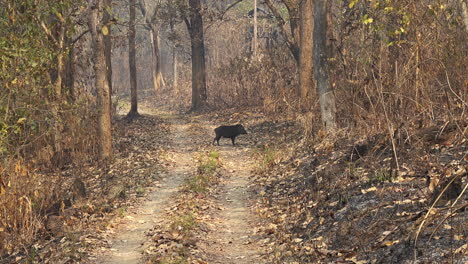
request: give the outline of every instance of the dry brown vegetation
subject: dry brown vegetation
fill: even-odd
[[[248,16],[253,1],[244,0],[221,16],[219,4],[209,1],[202,13],[204,17],[208,96],[203,117],[215,124],[244,122],[250,134],[248,139],[259,165],[252,178],[257,187],[251,190],[257,199],[257,212],[264,220],[259,230],[269,251],[267,262],[325,263],[345,261],[357,263],[404,263],[417,259],[424,263],[466,263],[467,216],[468,124],[468,33],[466,1],[444,0],[416,1],[331,1],[329,42],[331,83],[336,97],[338,129],[330,134],[323,129],[318,98],[314,89],[305,109],[299,96],[298,66],[274,17],[261,13],[259,20],[259,57],[251,57],[252,17]],[[94,229],[104,230],[110,218],[120,214],[129,201],[155,180],[161,172],[169,125],[158,116],[144,116],[131,122],[122,118],[120,109],[126,110],[129,92],[126,1],[115,1],[114,10],[118,17],[112,26],[113,54],[113,161],[100,162],[97,116],[100,112],[92,67],[92,47],[86,24],[86,3],[82,1],[30,1],[0,0],[0,197],[0,262],[39,262],[64,258],[77,262],[87,257],[87,248],[102,244],[102,238],[90,236]],[[149,39],[141,17],[137,10],[137,66],[139,97],[151,99],[150,108],[164,107],[186,113],[191,105],[190,37],[179,13],[161,4],[156,25],[159,31],[162,70],[166,84],[158,91],[153,90]],[[178,57],[177,87],[173,87],[172,53]],[[288,13],[282,1],[273,1],[288,25]],[[195,206],[206,201],[195,192],[183,194],[199,203],[180,206]],[[176,232],[177,239],[192,239]],[[189,217],[179,216],[182,221],[191,222]],[[184,258],[194,253],[180,252]],[[175,231],[170,228],[155,234]],[[152,261],[164,259],[161,254]]]

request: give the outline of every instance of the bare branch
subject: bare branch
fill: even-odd
[[[224,15],[232,8],[236,6],[238,4],[242,2],[244,0],[237,0],[237,1],[228,6],[223,12],[220,17],[220,20],[223,20]]]
[[[292,35],[288,33],[287,29],[285,27],[285,21],[280,14],[276,7],[272,4],[271,0],[265,0],[265,3],[268,7],[275,17],[281,30],[281,32],[285,38],[289,49],[293,50],[294,45],[293,41],[293,37]]]

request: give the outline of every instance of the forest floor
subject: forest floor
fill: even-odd
[[[177,193],[178,189],[189,173],[193,171],[193,161],[191,155],[194,146],[190,142],[190,137],[187,131],[187,121],[182,118],[175,116],[164,120],[170,124],[170,135],[166,150],[167,154],[173,161],[164,177],[155,189],[149,191],[142,203],[138,204],[130,211],[126,213],[124,217],[119,219],[114,228],[108,229],[104,235],[109,237],[109,247],[97,258],[96,263],[141,263],[141,246],[145,241],[146,237],[145,233],[149,231],[155,224],[161,221],[165,216],[164,209],[170,205],[172,196]],[[143,115],[153,114],[146,109],[146,111],[141,111]],[[154,128],[153,133],[158,133],[157,128]]]
[[[342,129],[332,136],[320,133],[310,138],[304,138],[300,117],[281,115],[269,116],[255,109],[227,110],[198,114],[181,114],[146,103],[139,104],[141,116],[130,122],[121,116],[115,122],[115,161],[107,167],[88,166],[77,171],[63,171],[64,176],[78,174],[87,186],[87,196],[78,200],[69,208],[62,208],[59,216],[49,217],[46,235],[29,246],[26,254],[19,252],[2,263],[261,263],[466,263],[468,259],[468,199],[467,195],[468,169],[467,122],[462,120],[455,125],[444,124],[420,131],[413,131],[398,144],[399,176],[394,173],[392,144],[384,131],[364,135]],[[213,146],[214,128],[219,125],[243,123],[249,134],[239,136],[234,147],[228,139],[221,139],[220,146]]]
[[[121,217],[115,220],[114,224],[101,235],[107,243],[91,254],[90,263],[168,263],[180,261],[198,263],[262,263],[262,251],[255,239],[255,227],[258,220],[250,207],[254,202],[248,191],[251,172],[255,163],[250,158],[250,149],[247,144],[241,143],[234,147],[226,139],[220,147],[212,147],[211,142],[214,126],[205,119],[195,116],[182,116],[143,106],[139,109],[142,115],[155,115],[161,117],[165,123],[169,124],[168,142],[164,146],[166,156],[171,162],[166,166],[164,176],[157,184],[157,188],[151,188],[145,196],[144,200],[136,204]],[[187,187],[200,171],[198,158],[206,156],[206,153],[215,153],[219,164],[216,169],[216,176],[209,185],[209,192],[197,189],[204,186]],[[190,218],[195,213],[195,219]],[[201,208],[201,212],[194,212]],[[153,133],[157,133],[156,127]],[[196,203],[192,203],[195,198]]]

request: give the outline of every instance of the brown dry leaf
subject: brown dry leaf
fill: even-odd
[[[464,254],[468,253],[468,244],[465,244],[463,245],[454,251],[455,254],[463,253]]]
[[[365,194],[373,191],[377,191],[377,188],[374,186],[371,187],[367,189],[361,189],[361,193]]]
[[[397,240],[393,241],[386,241],[383,243],[382,244],[383,247],[386,247],[391,246],[398,243],[399,241],[400,240]]]
[[[304,240],[301,238],[295,238],[293,241],[293,242],[298,243],[302,242]]]
[[[356,264],[366,264],[369,262],[361,260],[357,260],[356,257],[351,257],[353,258],[345,259],[352,262]]]

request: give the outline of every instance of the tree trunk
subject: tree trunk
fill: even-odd
[[[206,90],[206,76],[205,55],[202,17],[200,12],[201,10],[201,5],[200,0],[189,0],[190,10],[190,22],[186,22],[189,29],[191,40],[192,64],[192,110],[195,111],[200,109],[202,105],[206,104],[207,97]]]
[[[465,30],[468,31],[468,1],[464,0],[458,0],[458,1],[460,5],[460,13],[462,17],[463,22],[465,27]]]
[[[290,1],[284,1],[284,3],[288,9],[289,19],[290,28],[292,36],[293,39],[296,44],[292,49],[294,58],[295,58],[299,65],[300,47],[298,44],[300,41],[300,17],[301,13],[300,6],[300,2],[302,2],[305,0],[292,0],[294,1],[288,0]]]
[[[75,62],[74,47],[74,43],[72,43],[72,39],[70,37],[66,37],[65,40],[66,46],[68,49],[68,51],[66,55],[65,63],[65,67],[64,71],[65,71],[63,83],[63,87],[64,87],[68,102],[73,102],[75,98],[74,99],[75,94],[74,96],[75,68]]]
[[[177,59],[177,55],[175,47],[173,49],[173,90],[175,94],[179,95],[180,93],[178,85],[178,70],[177,63],[178,63]]]
[[[104,6],[103,23],[106,26],[108,30],[108,34],[104,35],[105,55],[106,59],[106,63],[107,77],[110,93],[109,101],[110,99],[111,101],[111,96],[113,92],[112,85],[112,61],[111,57],[112,52],[111,31],[111,24],[110,26],[111,20],[111,14],[110,14],[112,6],[112,0],[104,0],[103,2]]]
[[[281,15],[279,11],[272,2],[271,0],[265,0],[264,4],[265,3],[276,18],[278,22],[278,25],[281,30],[281,32],[286,41],[291,52],[295,60],[297,65],[299,65],[300,57],[300,53],[298,27],[299,14],[298,11],[298,1],[283,1],[287,8],[288,9],[291,34],[288,33],[285,27],[285,22]]]
[[[173,53],[172,55],[173,57],[173,92],[175,95],[179,95],[180,93],[178,85],[178,80],[177,55],[176,45],[174,42],[174,45],[172,49]],[[170,24],[171,32],[174,33],[174,25],[172,19]]]
[[[161,59],[159,47],[158,36],[158,32],[154,27],[153,25],[149,25],[150,29],[150,31],[151,37],[150,35],[152,54],[152,76],[153,86],[156,94],[159,94],[164,83],[164,82],[161,70]]]
[[[62,140],[63,142],[63,137],[62,133],[63,129],[63,121],[60,114],[60,105],[62,102],[62,87],[65,76],[65,36],[65,23],[59,23],[56,34],[57,36],[57,48],[59,52],[57,56],[57,62],[55,86],[55,97],[57,102],[52,108],[52,112],[54,123],[53,127],[54,145],[54,151],[58,159],[55,161],[58,162],[54,165],[61,168],[61,156],[63,151]]]
[[[111,121],[111,108],[109,99],[109,88],[107,78],[107,74],[105,58],[105,51],[102,29],[102,25],[98,25],[98,17],[99,11],[102,11],[102,7],[99,0],[90,0],[91,10],[89,17],[89,26],[92,38],[92,44],[95,62],[94,61],[95,83],[97,91],[98,122],[99,150],[99,157],[101,161],[108,161],[112,156],[112,144]]]
[[[302,0],[300,8],[301,12],[300,27],[300,52],[299,75],[300,88],[301,108],[304,110],[310,110],[311,103],[311,95],[313,91],[313,31],[314,27],[313,22],[313,0]]]
[[[56,96],[59,101],[61,100],[62,92],[62,86],[65,73],[65,54],[64,50],[65,46],[65,24],[63,23],[59,23],[58,36],[58,45],[59,53],[57,57],[57,78],[55,84],[55,92]]]
[[[129,48],[129,67],[130,77],[131,99],[131,107],[130,111],[126,117],[132,118],[139,115],[138,110],[137,104],[138,104],[137,94],[136,57],[135,34],[136,36],[135,21],[135,0],[129,0],[129,11],[130,15],[129,22],[129,30],[128,34]]]
[[[257,14],[257,0],[254,0],[254,22],[253,39],[252,48],[254,60],[258,59],[257,58],[257,39],[258,31]]]
[[[331,131],[336,128],[336,107],[335,98],[332,87],[331,88],[329,77],[329,64],[328,66],[329,51],[327,41],[328,22],[327,15],[329,11],[329,0],[315,0],[314,7],[314,20],[313,43],[314,76],[316,81],[316,84],[321,110],[322,121],[326,130]]]

